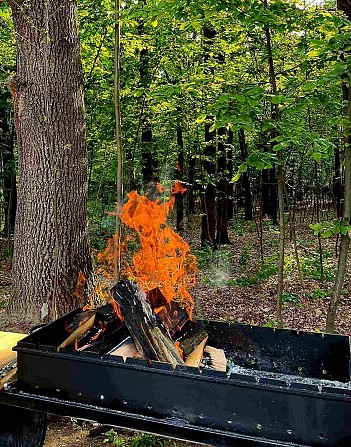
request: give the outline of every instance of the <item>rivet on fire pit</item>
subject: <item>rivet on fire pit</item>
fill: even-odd
[[[149,408],[149,410],[152,409],[152,406],[149,402],[146,406],[148,410]]]
[[[262,429],[262,425],[261,424],[257,424],[256,428],[258,429],[256,430],[261,430]]]
[[[292,434],[292,430],[288,429],[287,432],[290,436]]]
[[[177,413],[178,412],[177,408],[174,407],[173,409],[173,413]]]
[[[80,396],[83,394],[79,391],[78,393],[77,391],[77,395]]]
[[[327,374],[327,370],[323,370],[322,372],[325,376]]]
[[[101,395],[100,398],[100,400],[104,400],[105,396],[104,398],[104,395]]]
[[[58,388],[56,388],[56,392],[59,393],[60,391],[60,389]]]
[[[125,400],[122,401],[123,405],[127,405],[128,402]]]
[[[204,414],[202,412],[199,416],[200,419],[203,419],[204,418]]]
[[[323,434],[319,434],[319,438],[322,440],[325,439],[325,435]]]
[[[229,419],[227,422],[228,424],[232,424],[232,420]]]

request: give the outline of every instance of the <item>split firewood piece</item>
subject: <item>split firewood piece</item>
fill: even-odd
[[[116,347],[111,351],[109,353],[110,355],[115,356],[122,356],[125,362],[126,358],[141,358],[141,356],[138,351],[132,338],[133,337],[129,337],[124,340]]]
[[[94,326],[95,321],[96,313],[94,313],[79,325],[77,329],[73,332],[57,347],[57,351],[60,351],[64,349],[69,346],[77,340],[78,340],[88,331]]]
[[[67,329],[68,332],[72,333],[88,320],[89,320],[91,316],[96,314],[96,310],[87,310],[76,314],[73,319],[68,325],[66,329]]]
[[[210,346],[206,346],[206,347],[203,352],[209,356],[209,360],[207,364],[210,368],[214,369],[219,371],[226,372],[227,368],[227,361],[224,350],[222,349],[215,348]]]
[[[137,349],[141,355],[145,359],[171,363],[174,367],[178,364],[184,364],[184,363],[176,347],[173,342],[168,336],[159,326],[155,315],[145,294],[135,282],[127,281],[119,281],[111,291],[115,300],[119,305],[126,324],[134,341]]]
[[[185,366],[199,367],[200,364],[203,357],[204,349],[205,348],[208,337],[206,337],[197,347],[187,358],[185,362]]]
[[[147,292],[146,295],[149,301],[150,301],[151,307],[157,315],[157,319],[161,321],[169,333],[172,339],[176,339],[176,334],[181,331],[185,324],[190,321],[189,316],[186,310],[181,307],[179,303],[172,301],[169,303],[165,297],[159,289],[155,288]]]
[[[208,338],[208,334],[204,329],[200,329],[194,334],[189,335],[184,338],[184,339],[180,341],[180,347],[183,352],[184,356],[186,356],[186,357],[194,351],[207,336]]]

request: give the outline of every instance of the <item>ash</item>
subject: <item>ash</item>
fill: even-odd
[[[228,370],[227,375],[229,378],[231,374],[238,374],[251,376],[255,377],[257,382],[259,382],[261,378],[267,378],[285,381],[289,387],[292,382],[305,383],[303,384],[313,385],[317,386],[319,391],[321,392],[323,387],[330,387],[346,389],[348,390],[351,389],[351,381],[344,383],[345,382],[334,381],[323,379],[319,379],[307,377],[303,377],[298,375],[291,375],[251,369],[245,368],[234,364],[230,358],[228,361]]]

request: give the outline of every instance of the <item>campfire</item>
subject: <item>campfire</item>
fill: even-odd
[[[114,286],[106,303],[98,308],[78,308],[20,340],[15,348],[18,354],[18,391],[2,393],[15,406],[23,405],[50,413],[58,413],[183,439],[219,446],[236,444],[237,440],[257,443],[261,445],[341,447],[350,445],[350,415],[351,394],[349,337],[270,328],[215,321],[195,320],[193,313],[194,302],[189,292],[196,273],[196,264],[187,244],[166,226],[167,215],[174,203],[174,194],[166,201],[150,199],[132,192],[122,212],[122,219],[139,237],[140,247],[129,264],[125,263],[125,278]],[[108,248],[102,257],[112,259]]]
[[[112,298],[106,305],[96,309],[88,308],[77,314],[67,325],[68,336],[58,347],[58,351],[70,350],[74,349],[81,352],[108,343],[109,338],[114,337],[116,331],[124,330],[124,338],[108,352],[112,356],[122,356],[125,360],[133,358],[170,363],[174,367],[181,365],[203,368],[210,368],[226,372],[227,362],[224,351],[207,345],[209,336],[205,330],[199,327],[193,317],[194,301],[189,292],[189,288],[195,284],[196,266],[196,258],[190,252],[190,248],[186,241],[171,229],[166,223],[169,212],[174,206],[176,194],[182,194],[185,190],[180,183],[176,182],[168,200],[163,201],[159,198],[152,200],[133,191],[128,194],[128,201],[121,210],[120,217],[124,224],[136,233],[141,248],[133,254],[132,263],[124,265],[124,276],[131,279],[118,282],[111,291]],[[110,240],[108,248],[100,255],[100,261],[112,266],[114,241]],[[159,195],[164,193],[163,187],[159,184],[157,188]]]

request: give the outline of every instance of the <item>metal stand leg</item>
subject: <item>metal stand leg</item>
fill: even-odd
[[[17,407],[5,405],[0,405],[0,447],[42,447],[44,442],[46,432],[47,420],[46,413],[42,413]]]

